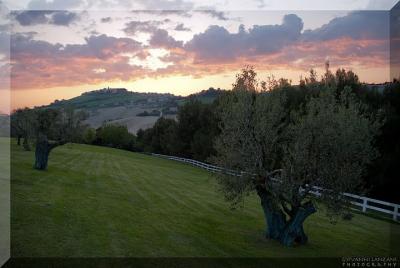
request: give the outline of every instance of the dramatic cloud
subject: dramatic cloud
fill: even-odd
[[[101,18],[101,22],[104,23],[108,23],[112,21],[112,18],[110,17],[103,17],[105,18]]]
[[[225,16],[225,13],[221,11],[211,10],[198,10],[200,11],[196,11],[198,12],[206,14],[210,16],[219,20],[225,21],[229,19]]]
[[[27,9],[34,10],[66,10],[76,8],[82,5],[83,4],[83,0],[55,0],[51,1],[43,0],[31,0],[28,4]]]
[[[11,13],[14,17],[16,21],[18,21],[20,25],[25,26],[33,25],[38,24],[43,24],[48,23],[49,18],[45,15],[52,13],[48,11],[24,11],[20,12],[16,11]]]
[[[303,39],[309,41],[322,41],[331,40],[343,37],[346,37],[359,40],[364,39],[389,39],[389,12],[385,11],[358,11],[348,14],[347,16],[335,18],[328,23],[317,29],[304,31],[303,35]]]
[[[11,14],[20,25],[24,26],[28,26],[40,24],[51,24],[65,26],[69,25],[78,18],[77,14],[72,12],[66,11],[57,11],[35,10],[29,10],[27,11],[15,11],[11,13]]]
[[[183,23],[181,23],[177,25],[176,26],[174,29],[176,31],[191,31],[190,28],[185,27]]]
[[[188,10],[133,10],[132,13],[137,14],[160,15],[158,16],[178,16],[188,18],[192,17],[192,15],[190,11]]]
[[[108,36],[103,34],[98,36],[91,36],[85,39],[87,44],[79,45],[66,45],[63,50],[63,54],[72,57],[78,55],[78,56],[93,57],[106,60],[115,56],[122,53],[130,53],[134,52],[139,51],[142,47],[140,43],[129,38],[119,38]]]
[[[400,79],[400,2],[398,2],[396,6],[391,10],[390,21],[390,31],[391,35],[390,46],[391,57],[390,61],[391,67],[390,73],[391,71],[391,79],[395,78]]]
[[[155,20],[149,21],[131,21],[127,23],[126,24],[124,29],[123,30],[126,34],[132,36],[139,32],[150,33],[155,32],[158,28],[160,26],[166,23],[170,22],[170,20],[169,19],[165,19],[161,21],[153,21]]]
[[[137,0],[137,3],[139,3],[143,5],[145,9],[152,10],[156,9],[157,10],[189,10],[193,9],[194,5],[193,1],[175,0],[171,0],[167,1],[163,0]]]
[[[54,12],[51,18],[50,23],[57,25],[60,25],[67,26],[72,22],[78,18],[77,14],[72,12],[71,12],[64,11]]]
[[[162,29],[157,29],[153,34],[149,42],[151,46],[158,47],[168,48],[169,49],[182,47],[183,43],[181,41],[177,41],[172,37],[169,35],[167,31]]]
[[[196,34],[185,43],[176,39],[182,34],[175,31],[189,31],[182,22],[172,22],[172,18],[163,17],[159,20],[134,20],[125,24],[124,33],[132,36],[138,33],[147,33],[150,39],[143,44],[130,38],[119,38],[101,34],[88,36],[83,44],[74,44],[60,45],[38,40],[38,36],[33,33],[14,34],[11,38],[12,81],[14,88],[33,88],[75,85],[86,83],[96,83],[113,80],[122,80],[126,81],[151,77],[181,75],[189,75],[199,77],[236,71],[248,64],[254,65],[260,70],[306,71],[312,67],[323,65],[326,58],[330,59],[333,67],[379,68],[388,66],[389,56],[389,40],[386,31],[389,24],[385,22],[388,13],[372,12],[352,12],[345,16],[334,19],[317,29],[303,31],[303,20],[294,14],[285,15],[281,23],[274,25],[254,25],[247,30],[242,24],[235,33],[222,26],[212,25],[202,32]],[[55,22],[55,14],[51,13],[39,13],[22,20],[28,24],[42,24],[44,20]],[[105,23],[112,21],[111,16],[100,19]],[[57,18],[60,24],[69,19]]]
[[[233,61],[239,57],[255,55],[266,53],[272,53],[278,51],[283,47],[293,43],[301,37],[301,31],[303,27],[303,22],[297,15],[285,15],[281,25],[256,25],[246,31],[243,25],[240,26],[238,33],[231,33],[223,27],[214,25],[209,27],[205,32],[194,36],[192,40],[185,44],[185,48],[189,51],[195,53],[197,61]]]
[[[54,44],[43,41],[34,40],[31,36],[17,34],[11,36],[11,44],[12,80],[14,88],[46,87],[78,85],[84,83],[92,83],[100,81],[114,80],[118,79],[125,80],[131,79],[135,74],[140,77],[137,72],[142,68],[129,65],[129,57],[124,54],[134,54],[139,52],[143,49],[140,43],[128,38],[117,38],[104,35],[87,37],[85,44],[68,45]],[[105,70],[101,72],[90,72],[90,70],[101,70]]]
[[[2,31],[0,29],[0,65],[2,65],[7,61],[9,60],[10,50],[10,36],[8,32]]]

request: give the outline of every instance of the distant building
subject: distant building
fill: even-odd
[[[90,91],[89,92],[85,92],[81,95],[98,94],[107,94],[112,93],[110,94],[125,93],[129,91],[125,88],[113,88],[107,87],[102,89]]]

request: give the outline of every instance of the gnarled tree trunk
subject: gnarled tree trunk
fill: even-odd
[[[308,202],[297,208],[295,212],[293,217],[287,222],[285,227],[281,235],[280,240],[284,245],[289,246],[293,245],[295,241],[300,244],[304,244],[307,243],[308,239],[305,233],[303,228],[303,224],[306,218],[312,214],[316,212],[316,210],[312,202]]]
[[[47,167],[48,162],[48,158],[50,151],[50,146],[46,135],[39,133],[38,136],[36,144],[35,155],[35,161],[34,168],[40,170],[45,170]]]
[[[265,234],[266,238],[272,239],[279,240],[281,234],[286,222],[286,217],[282,211],[277,211],[273,206],[272,200],[270,198],[266,190],[258,185],[257,192],[261,200],[261,206],[262,206],[267,225],[266,233]]]
[[[270,239],[278,240],[279,241],[286,246],[292,246],[295,242],[301,244],[307,243],[308,239],[304,231],[303,224],[306,218],[312,214],[316,212],[316,210],[312,202],[308,202],[294,209],[293,213],[288,220],[282,209],[277,208],[273,206],[272,200],[267,191],[261,186],[257,186],[257,193],[261,199],[261,203],[267,224],[266,237]]]
[[[60,145],[62,145],[66,143],[64,142],[55,142],[51,143],[49,142],[47,137],[45,134],[39,133],[37,140],[35,154],[35,161],[34,168],[39,170],[43,170],[47,169],[49,155],[52,149]]]

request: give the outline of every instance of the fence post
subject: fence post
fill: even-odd
[[[367,209],[367,198],[365,197],[361,198],[363,199],[362,212],[364,212],[365,213]]]
[[[397,221],[397,217],[399,212],[399,205],[394,205],[394,209],[393,218],[394,221]]]

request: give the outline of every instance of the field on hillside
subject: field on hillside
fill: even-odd
[[[215,179],[206,171],[177,162],[125,151],[94,146],[69,144],[57,148],[51,153],[48,171],[43,172],[32,169],[34,154],[23,150],[12,142],[11,189],[12,201],[11,226],[12,234],[11,243],[12,257],[74,257],[105,256],[160,257],[184,256],[289,257],[373,256],[394,255],[399,246],[400,225],[358,214],[350,221],[340,221],[333,226],[321,211],[313,215],[306,221],[305,226],[310,242],[305,246],[286,248],[274,241],[264,239],[264,218],[257,196],[249,196],[243,209],[232,210],[216,190]]]
[[[146,129],[152,127],[158,119],[158,116],[137,116],[137,114],[149,110],[149,109],[140,108],[136,107],[129,107],[122,106],[118,107],[104,108],[98,109],[94,112],[91,112],[89,117],[86,121],[91,127],[96,128],[100,127],[104,122],[111,124],[119,124],[126,125],[129,132],[136,134],[139,129]]]

